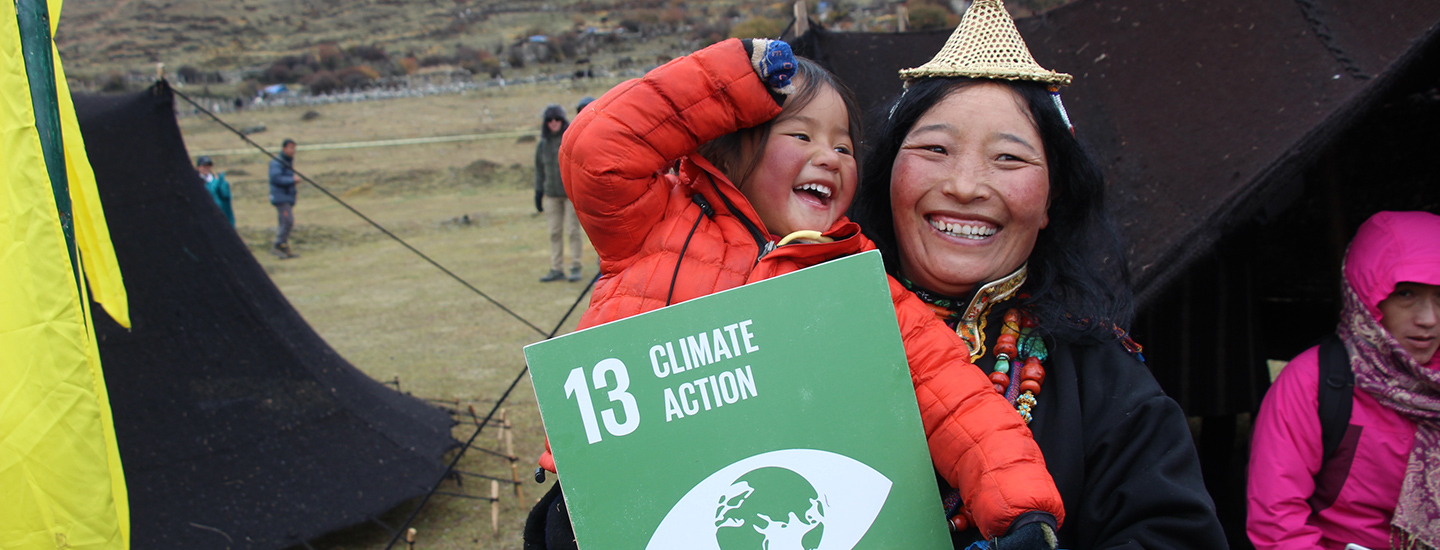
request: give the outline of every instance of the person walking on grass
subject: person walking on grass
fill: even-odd
[[[270,201],[277,211],[278,223],[276,236],[271,252],[281,259],[287,259],[296,257],[288,245],[288,239],[294,224],[293,208],[297,197],[297,193],[293,162],[297,147],[296,142],[291,139],[285,139],[282,143],[280,158],[272,160],[269,166]]]
[[[230,187],[223,173],[213,171],[213,160],[207,156],[202,156],[197,159],[197,171],[204,183],[206,189],[210,194],[231,226],[235,227],[235,220],[232,205],[232,199]]]
[[[550,271],[540,279],[541,283],[568,279],[562,270],[564,266],[564,241],[568,239],[571,250],[571,261],[568,280],[572,282],[580,280],[582,254],[579,222],[573,205],[567,198],[560,174],[559,153],[562,135],[568,126],[564,110],[561,106],[553,104],[544,109],[541,135],[535,154],[536,178],[535,182],[537,210],[546,214],[550,240]]]

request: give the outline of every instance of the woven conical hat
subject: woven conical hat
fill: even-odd
[[[906,80],[930,77],[966,77],[1033,81],[1062,86],[1070,84],[1072,76],[1048,70],[1040,66],[1033,58],[1001,0],[976,0],[964,15],[961,22],[940,52],[929,62],[917,68],[901,70],[899,75]]]

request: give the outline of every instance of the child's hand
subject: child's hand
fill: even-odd
[[[743,41],[747,52],[750,56],[752,67],[760,78],[774,92],[781,95],[791,95],[796,89],[790,80],[796,73],[796,61],[788,43],[779,40],[759,39],[748,39]]]

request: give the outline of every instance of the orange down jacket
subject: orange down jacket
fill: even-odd
[[[834,242],[775,245],[747,198],[716,168],[694,152],[700,144],[740,128],[754,126],[777,115],[780,109],[752,69],[740,41],[731,39],[670,62],[639,79],[623,83],[586,107],[566,132],[560,152],[561,175],[582,224],[600,257],[602,274],[579,328],[593,326],[815,265],[827,260],[875,248],[856,225],[843,217],[824,233]],[[960,338],[937,319],[927,306],[892,278],[889,285],[934,466],[948,483],[960,490],[967,509],[986,538],[1004,534],[1014,519],[1027,512],[1043,510],[1063,522],[1064,508],[1039,448],[1018,413],[995,390],[986,376],[968,363],[968,352]],[[553,471],[553,459],[546,453],[541,462]],[[702,204],[714,213],[707,217]]]

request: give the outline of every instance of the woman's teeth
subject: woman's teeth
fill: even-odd
[[[831,194],[831,190],[824,186],[818,184],[808,183],[809,184],[804,184],[798,187],[797,190],[806,191],[810,191],[824,198],[829,198]]]
[[[979,240],[995,234],[996,228],[986,225],[980,225],[960,223],[949,223],[936,220],[930,220],[930,224],[938,230],[950,235],[965,238]]]

